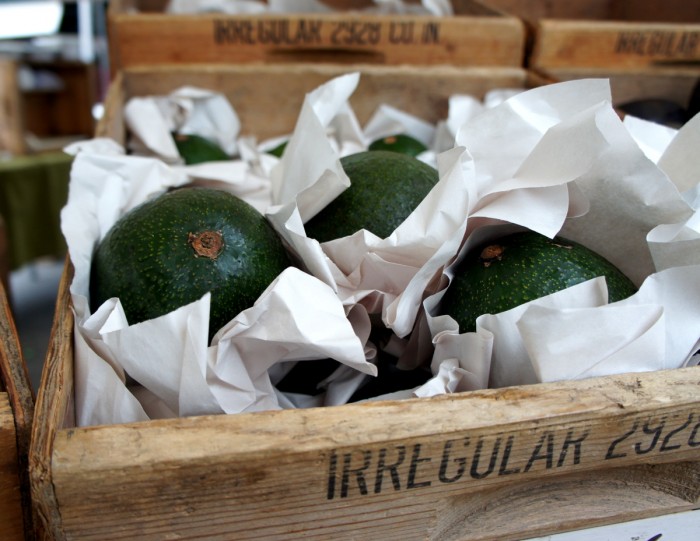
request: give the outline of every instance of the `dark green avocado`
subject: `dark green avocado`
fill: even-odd
[[[438,181],[438,173],[435,168],[409,155],[383,150],[359,152],[341,158],[342,167],[350,179],[352,185],[304,225],[308,237],[324,242],[350,235],[363,228],[382,238],[388,237],[410,214],[426,196]]]
[[[387,136],[374,141],[368,146],[368,150],[385,150],[416,156],[427,150],[427,147],[420,141],[406,134],[397,134],[395,135]]]
[[[134,208],[119,219],[96,248],[91,267],[90,294],[93,311],[109,298],[119,297],[130,324],[158,317],[201,298],[206,292],[211,292],[209,339],[221,327],[241,311],[251,306],[272,281],[291,263],[282,242],[265,217],[247,203],[230,193],[208,188],[186,187],[165,193]]]
[[[232,157],[221,148],[218,144],[211,140],[195,134],[180,134],[174,133],[173,138],[177,148],[186,165],[190,165],[207,162],[232,160]]]
[[[603,257],[582,245],[560,237],[552,239],[531,231],[525,231],[512,234],[485,244],[471,251],[456,267],[454,276],[441,302],[440,313],[449,315],[459,323],[460,332],[472,332],[476,330],[476,318],[483,314],[495,314],[599,276],[606,277],[610,303],[632,296],[637,290],[636,286],[616,267]]]
[[[267,151],[267,153],[275,156],[281,158],[288,143],[287,139],[271,149]]]

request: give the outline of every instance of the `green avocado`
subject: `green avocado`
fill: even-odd
[[[129,322],[133,324],[160,316],[199,299],[207,292],[211,292],[209,339],[226,323],[244,309],[249,308],[268,286],[291,262],[280,238],[263,215],[247,203],[228,192],[209,188],[185,187],[161,195],[134,208],[116,222],[96,248],[91,266],[90,289],[91,304],[94,310],[109,298],[119,297]]]
[[[186,165],[190,165],[207,162],[232,160],[232,157],[221,148],[218,144],[211,140],[201,136],[193,134],[180,134],[174,133],[173,138],[177,148]]]
[[[288,143],[288,140],[286,140],[271,149],[267,151],[267,153],[275,156],[281,158]]]
[[[368,150],[382,150],[391,151],[416,156],[427,150],[427,146],[420,141],[406,134],[397,134],[375,140],[368,146]]]
[[[441,302],[440,313],[449,315],[459,323],[460,332],[472,332],[476,330],[476,318],[483,314],[496,314],[599,276],[606,277],[610,303],[632,296],[637,290],[636,286],[616,267],[603,257],[582,245],[560,237],[552,239],[531,231],[525,231],[508,235],[472,250],[455,268],[454,277],[447,289]]]
[[[382,238],[386,238],[402,223],[427,195],[439,179],[437,170],[429,165],[411,156],[389,151],[378,150],[361,152],[341,158],[341,164],[352,184],[321,211],[304,225],[308,237],[324,242],[350,235],[363,228]]]

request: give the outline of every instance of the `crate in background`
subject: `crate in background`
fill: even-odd
[[[0,154],[20,155],[59,150],[71,142],[89,137],[94,131],[95,123],[92,113],[92,107],[97,100],[95,67],[91,64],[70,60],[52,60],[30,55],[16,57],[0,55]]]
[[[489,4],[523,20],[529,29],[530,38],[528,66],[535,69],[564,69],[577,67],[638,68],[700,62],[700,3],[681,0],[634,0],[572,0],[565,2],[554,2],[546,0],[488,0]]]
[[[452,0],[454,15],[447,17],[427,15],[387,15],[360,13],[351,10],[372,5],[372,1],[352,2],[341,0],[327,0],[323,3],[337,11],[318,14],[299,13],[234,15],[211,12],[193,15],[168,13],[166,0],[115,0],[110,3],[107,14],[110,62],[113,73],[121,69],[138,65],[205,63],[223,64],[257,62],[273,63],[326,62],[345,64],[367,63],[385,65],[413,64],[418,65],[499,66],[523,66],[525,30],[520,19],[491,8],[477,0]]]
[[[73,318],[69,288],[74,270],[68,260],[59,287],[54,325],[37,402],[30,457],[32,494],[37,515],[52,539],[179,538],[346,540],[358,539],[461,541],[513,540],[687,510],[700,506],[699,368],[478,391],[430,398],[374,402],[333,407],[171,419],[109,426],[75,427],[73,387]],[[129,97],[165,94],[185,83],[224,92],[240,115],[244,129],[251,134],[279,135],[293,126],[297,116],[284,108],[272,117],[268,105],[282,89],[289,99],[306,87],[345,71],[339,66],[260,66],[132,68],[122,71],[113,82],[96,135],[126,139],[121,109]],[[390,95],[395,107],[415,105],[426,120],[443,119],[448,95],[455,90],[480,96],[488,89],[529,84],[526,76],[506,70],[364,67],[352,104],[361,118]]]
[[[475,68],[463,69],[447,66],[424,68],[405,66],[346,66],[331,64],[293,64],[275,65],[245,64],[225,67],[214,65],[183,65],[136,67],[124,70],[116,76],[105,101],[105,112],[97,127],[97,135],[110,137],[123,145],[126,141],[126,130],[122,114],[123,105],[129,97],[163,95],[183,86],[194,86],[221,91],[232,105],[241,122],[241,135],[253,135],[259,140],[288,134],[293,131],[306,94],[332,78],[354,71],[360,71],[360,84],[349,101],[360,123],[366,123],[381,104],[390,104],[428,122],[436,122],[447,117],[449,96],[461,93],[482,98],[489,90],[501,88],[525,88],[529,83],[529,74],[521,68]]]
[[[26,366],[24,362],[17,333],[4,284],[0,281],[0,540],[17,541],[33,539],[28,466],[28,459],[34,403],[34,396]]]

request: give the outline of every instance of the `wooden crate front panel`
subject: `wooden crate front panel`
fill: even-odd
[[[184,66],[131,68],[118,75],[105,100],[105,113],[96,130],[96,135],[111,137],[121,143],[125,142],[125,131],[122,111],[125,101],[134,96],[165,95],[184,85],[192,85],[221,92],[227,97],[240,119],[243,135],[254,135],[259,141],[291,133],[296,123],[306,93],[335,77],[357,70],[361,72],[359,86],[349,101],[360,122],[365,123],[381,104],[389,104],[430,122],[436,122],[447,117],[449,96],[456,94],[469,94],[480,98],[490,90],[500,88],[523,88],[528,85],[527,72],[519,68],[476,68],[462,69],[451,67],[422,68],[409,66],[398,67],[319,65],[296,64],[292,65]]]
[[[573,10],[567,14],[567,9],[572,3],[561,3],[556,11],[550,11],[548,2],[538,2],[547,6],[539,10],[540,18],[529,20],[534,29],[534,45],[528,65],[535,68],[554,68],[604,66],[629,67],[694,62],[700,61],[700,3],[675,0],[660,2],[652,0],[633,2],[620,1],[608,2],[605,10],[589,13]]]
[[[283,63],[302,62],[365,63],[385,65],[413,64],[418,65],[505,66],[523,66],[525,29],[518,18],[503,15],[474,1],[453,1],[455,16],[447,17],[402,15],[388,16],[353,13],[235,15],[215,14],[177,15],[154,11],[132,11],[120,1],[111,2],[108,16],[110,63],[113,70],[139,65],[195,63],[236,63],[259,62]],[[347,7],[341,2],[339,8]]]
[[[434,398],[227,416],[212,416],[104,427],[58,430],[53,449],[52,476],[64,534],[72,539],[192,537],[254,539],[514,539],[524,534],[556,531],[588,521],[613,521],[690,508],[700,505],[700,368],[474,392]],[[554,516],[540,505],[569,497],[570,509]],[[527,505],[514,506],[507,522],[502,520],[500,505],[509,500]]]

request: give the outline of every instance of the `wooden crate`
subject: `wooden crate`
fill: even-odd
[[[565,2],[554,2],[546,0],[488,0],[490,5],[523,19],[531,32],[531,49],[528,62],[529,67],[540,69],[583,67],[630,67],[653,66],[700,61],[700,3],[681,0],[637,0],[633,2],[626,0],[572,0]]]
[[[30,455],[32,499],[48,539],[262,539],[511,540],[692,509],[700,506],[700,368],[487,390],[431,398],[233,415],[205,416],[107,426],[75,427],[73,404],[73,315],[69,290],[73,269],[68,259],[60,284],[52,334],[37,400]],[[237,107],[245,103],[259,110],[243,117],[243,125],[262,129],[270,120],[265,104],[276,84],[258,92],[262,102],[248,101],[246,87],[261,79],[243,76],[260,70],[279,82],[285,74],[279,67],[241,66],[223,69],[127,69],[113,83],[97,135],[126,138],[120,108],[128,97],[172,90],[184,81],[224,91]],[[369,109],[388,84],[402,76],[403,93],[395,96],[399,102],[438,107],[428,119],[441,117],[439,101],[431,92],[449,93],[449,80],[464,91],[488,89],[484,73],[465,70],[366,69],[353,106]],[[297,70],[328,75],[339,68],[299,66]],[[284,91],[306,80],[295,71]],[[284,114],[275,118],[281,131],[288,120]],[[495,71],[492,86],[501,83]]]
[[[26,367],[22,355],[18,337],[4,286],[0,282],[0,539],[9,541],[14,540],[33,539],[28,467],[28,458],[34,402],[34,397]]]
[[[25,129],[21,98],[19,87],[16,60],[0,57],[0,152],[5,152],[13,154],[23,154],[26,150]]]
[[[519,19],[490,8],[475,0],[452,0],[455,15],[448,17],[407,15],[395,16],[351,13],[348,9],[366,7],[371,1],[351,2],[343,0],[326,0],[325,4],[336,9],[337,13],[303,14],[226,15],[213,13],[193,15],[171,14],[165,11],[167,0],[114,0],[107,9],[110,64],[113,72],[129,66],[179,63],[217,63],[222,64],[256,62],[284,63],[299,62],[368,63],[386,65],[412,64],[421,65],[448,64],[466,66],[523,66],[525,29]]]
[[[97,102],[96,74],[94,65],[77,61],[53,60],[28,56],[22,59],[0,58],[0,153],[4,152],[14,155],[19,155],[60,149],[70,142],[88,137],[94,132],[95,122],[92,113],[92,105]],[[60,81],[60,87],[25,89],[20,85],[20,71],[22,67],[32,71],[50,73]]]

